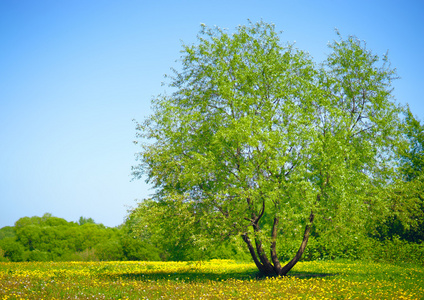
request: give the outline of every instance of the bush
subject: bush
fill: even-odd
[[[42,251],[36,249],[32,251],[29,251],[28,256],[28,261],[44,261],[42,262],[50,261],[48,252]]]
[[[312,238],[310,238],[308,245],[301,260],[311,261],[314,260],[331,260],[338,259],[361,260],[368,260],[381,263],[389,263],[393,264],[408,263],[424,265],[424,243],[414,243],[403,240],[398,236],[381,241],[377,239],[367,238],[362,238],[356,242],[346,240],[344,244],[342,239],[334,243],[330,243]]]
[[[369,249],[369,256],[372,260],[377,262],[398,263],[410,263],[424,265],[424,243],[413,243],[406,241],[402,240],[397,236],[395,236],[390,239],[387,239],[382,242],[374,241],[373,245]]]
[[[94,249],[85,249],[85,250],[67,254],[60,257],[60,261],[99,261],[99,259],[96,254]]]
[[[117,240],[111,240],[109,241],[104,243],[98,244],[95,248],[95,252],[100,261],[120,261],[124,259],[124,254],[122,246]]]
[[[317,260],[324,259],[322,260],[346,259],[353,260],[362,259],[366,259],[369,252],[368,249],[373,247],[374,243],[372,239],[364,237],[359,238],[337,239],[330,241],[327,239],[317,239],[312,237],[309,241],[306,249],[304,253],[303,260],[309,260],[307,261]]]
[[[150,244],[144,241],[125,235],[121,237],[121,243],[124,255],[126,260],[155,261],[161,261],[160,252],[157,248]]]
[[[5,252],[4,250],[0,248],[0,262],[7,262],[9,261],[5,256],[4,258]]]

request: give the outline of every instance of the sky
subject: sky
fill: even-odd
[[[140,149],[132,143],[136,137],[134,120],[141,121],[150,114],[151,99],[166,90],[164,74],[170,74],[170,68],[180,68],[178,61],[182,44],[194,44],[202,24],[227,28],[232,32],[238,25],[261,21],[274,23],[284,42],[295,42],[296,47],[309,52],[316,62],[324,60],[329,51],[327,44],[336,38],[335,27],[345,37],[353,35],[367,42],[367,48],[381,56],[388,51],[390,61],[400,77],[394,84],[394,95],[400,104],[409,105],[414,115],[424,122],[424,17],[424,1],[371,1],[367,0],[347,1],[328,0],[318,1],[227,0],[205,1],[142,1],[74,0],[70,1],[24,0],[0,0],[0,227],[11,226],[22,216],[41,216],[46,212],[73,222],[82,216],[93,218],[96,222],[112,227],[123,223],[129,209],[154,192],[144,180],[132,180],[131,166],[136,165],[135,154]]]

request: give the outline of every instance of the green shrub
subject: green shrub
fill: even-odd
[[[49,259],[49,255],[47,252],[38,250],[39,249],[36,249],[32,251],[29,251],[28,256],[28,261],[43,261],[45,262],[51,260]]]
[[[60,257],[60,261],[86,261],[84,262],[91,261],[99,261],[99,259],[96,254],[94,249],[85,249],[85,250],[72,253],[68,253]]]
[[[120,261],[124,259],[124,254],[122,246],[119,242],[118,240],[111,240],[104,243],[102,243],[98,244],[95,248],[95,252],[100,261]]]
[[[375,240],[373,244],[369,249],[369,256],[372,260],[377,262],[398,263],[410,263],[424,265],[424,243],[413,243],[406,241],[402,240],[397,236],[395,236],[390,239],[387,239],[381,242]]]
[[[5,252],[4,250],[0,248],[0,262],[7,262],[9,261],[5,256],[4,258]]]

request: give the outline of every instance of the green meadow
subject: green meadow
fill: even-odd
[[[424,299],[424,267],[411,265],[402,266],[361,261],[325,261],[299,262],[286,277],[260,277],[253,263],[241,263],[231,260],[213,260],[193,262],[45,262],[0,263],[0,299],[7,299],[274,299],[278,298],[285,299]]]

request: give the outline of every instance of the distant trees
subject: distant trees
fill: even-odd
[[[82,216],[79,219],[78,223],[79,225],[83,225],[87,223],[95,224],[95,221],[91,218],[86,218]]]
[[[55,217],[50,214],[46,214],[41,217],[36,216],[32,217],[23,217],[16,222],[14,227],[7,227],[0,229],[0,260],[7,261],[54,261],[85,260],[159,260],[159,255],[157,251],[152,251],[151,246],[144,242],[129,236],[127,226],[123,225],[119,228],[108,228],[101,224],[96,224],[92,218],[87,218],[81,217],[78,223],[73,222],[69,222],[61,218]]]
[[[83,260],[88,251],[94,251],[94,247],[98,244],[107,240],[113,236],[112,229],[107,229],[103,226],[90,223],[81,226],[76,223],[67,221],[61,218],[55,217],[50,214],[45,214],[41,217],[36,216],[32,217],[24,217],[18,220],[13,228],[14,232],[13,243],[19,244],[23,249],[20,254],[20,258],[12,257],[7,253],[3,256],[8,258],[13,261],[38,260],[48,261],[65,260]],[[5,248],[5,240],[0,240],[0,248]]]
[[[5,226],[7,227],[0,228],[0,240],[1,240],[8,237],[15,237],[15,234],[14,227],[10,226]]]

